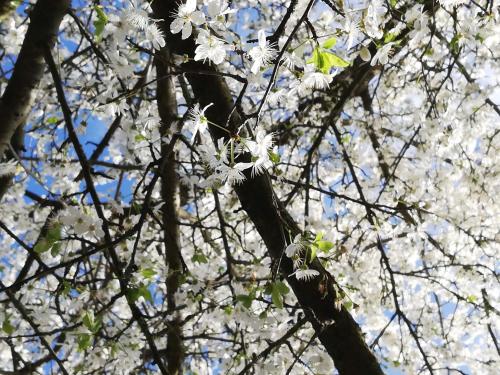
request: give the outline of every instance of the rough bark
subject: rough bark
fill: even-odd
[[[166,357],[169,373],[173,375],[181,374],[184,355],[180,317],[174,313],[176,306],[175,296],[180,284],[180,278],[183,273],[179,239],[179,233],[176,197],[179,185],[175,167],[175,152],[169,152],[167,143],[162,142],[162,155],[168,155],[161,174],[161,194],[163,202],[162,215],[165,252],[168,269],[168,274],[166,282],[167,290],[167,306],[172,318],[169,323],[169,329],[167,335],[167,342]],[[157,81],[157,103],[162,124],[160,129],[162,137],[177,130],[177,106],[174,81],[172,76]],[[171,70],[166,63],[170,60],[167,48],[163,48],[155,60],[156,71],[158,77],[166,77]]]
[[[314,328],[318,337],[333,360],[340,374],[357,375],[383,374],[377,360],[364,341],[360,328],[345,307],[337,308],[337,295],[334,279],[317,260],[310,267],[320,272],[320,276],[307,282],[299,281],[293,276],[287,278],[306,316]],[[265,243],[273,261],[279,263],[283,274],[288,275],[293,271],[291,260],[283,256],[283,252],[290,239],[289,233],[293,236],[299,232],[299,228],[275,196],[268,174],[252,177],[248,173],[246,181],[235,187],[236,192],[243,208],[252,220]],[[215,69],[207,64],[190,60],[181,66],[191,73],[185,74],[201,107],[214,103],[206,112],[207,119],[218,124],[228,124],[230,130],[236,129],[241,123],[241,119],[237,111],[233,111],[234,102],[224,78],[205,72],[216,73]],[[174,53],[194,57],[194,44],[192,38],[182,41],[178,35],[172,35],[168,28],[176,2],[156,2],[152,3],[156,18],[167,20],[162,25],[167,37],[167,43]],[[211,126],[210,130],[213,138],[228,137],[227,133]]]
[[[32,92],[38,85],[43,75],[45,66],[44,57],[44,49],[48,45],[51,49],[54,45],[60,24],[70,4],[70,0],[39,0],[32,10],[30,23],[26,34],[11,77],[0,101],[0,160],[4,155],[11,157],[15,155],[5,155],[10,150],[9,143],[17,154],[22,149],[24,133],[23,129],[24,123],[31,109],[32,101]],[[11,180],[10,176],[0,179],[0,200],[5,192]]]

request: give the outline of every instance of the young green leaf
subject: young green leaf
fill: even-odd
[[[86,312],[83,317],[82,320],[83,325],[91,332],[94,334],[98,332],[101,326],[101,325],[100,321],[95,318],[94,313],[93,311],[86,311]]]
[[[325,52],[322,54],[326,55],[325,58],[327,62],[328,69],[328,73],[331,67],[345,67],[349,66],[349,62],[348,62],[336,55],[332,53],[328,52]]]
[[[271,295],[271,298],[274,305],[280,309],[284,308],[283,307],[283,298],[278,288],[274,287],[273,288]]]
[[[147,141],[147,139],[144,135],[140,134],[136,134],[138,135],[135,135],[134,139],[136,142]]]
[[[60,242],[56,242],[51,248],[51,254],[53,257],[57,256],[60,252],[61,248],[61,244]]]
[[[90,347],[91,343],[92,337],[90,334],[84,333],[80,333],[78,336],[77,342],[78,346],[78,351],[82,352],[83,351]]]
[[[316,242],[321,241],[324,235],[323,232],[318,232],[316,235],[315,240],[314,238],[314,242]]]
[[[156,272],[151,268],[143,268],[145,269],[141,269],[140,272],[143,277],[147,279],[153,278],[156,274]]]
[[[336,45],[337,39],[335,37],[331,37],[325,41],[322,45],[322,47],[326,49],[330,49]]]
[[[237,301],[242,303],[243,306],[248,309],[250,308],[254,298],[252,295],[237,295],[236,298]]]
[[[349,66],[349,63],[333,53],[325,50],[317,46],[313,51],[313,55],[306,63],[313,63],[317,69],[325,74],[329,73],[332,67],[345,67]]]
[[[191,259],[193,262],[206,264],[207,262],[208,264],[208,260],[204,254],[200,252],[196,252],[192,257]]]
[[[13,325],[11,323],[9,317],[6,317],[2,325],[2,329],[6,334],[11,335],[14,333],[15,329]]]
[[[315,258],[317,253],[318,247],[317,247],[314,242],[310,247],[309,252],[309,262],[312,262]]]
[[[103,10],[102,6],[97,5],[93,7],[97,14],[97,18],[94,22],[95,32],[96,41],[98,42],[101,40],[102,34],[106,25],[108,22],[108,18],[104,11]]]
[[[143,285],[139,288],[140,294],[143,298],[144,296],[144,299],[152,304],[154,303],[153,297],[150,290],[149,290],[148,286],[144,285]]]
[[[281,281],[277,281],[275,284],[277,289],[279,290],[280,294],[285,295],[289,293],[290,291],[289,287],[283,282]]]
[[[280,161],[280,155],[271,151],[270,153],[269,151],[269,157],[271,161],[275,164],[278,164]]]
[[[34,250],[37,254],[41,254],[45,252],[49,251],[52,245],[47,239],[43,238],[36,243]]]
[[[327,252],[333,248],[334,246],[334,244],[332,242],[328,241],[324,240],[326,241],[318,241],[317,244],[318,248],[323,252]]]

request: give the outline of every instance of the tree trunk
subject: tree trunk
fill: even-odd
[[[175,313],[176,305],[175,295],[178,290],[181,276],[183,272],[179,239],[179,233],[176,197],[178,193],[178,180],[175,169],[175,152],[169,152],[167,143],[162,140],[162,155],[168,154],[164,167],[161,173],[161,195],[163,200],[162,215],[165,251],[168,268],[168,274],[166,282],[167,290],[167,307],[172,317],[169,323],[169,329],[167,335],[167,344],[166,357],[169,374],[173,375],[182,374],[182,366],[184,355],[180,317]],[[172,76],[157,81],[157,103],[162,124],[160,130],[162,137],[177,131],[177,105],[174,80]],[[166,47],[160,51],[155,59],[157,77],[166,77],[170,71],[168,64],[170,56]]]
[[[45,66],[44,57],[44,48],[54,46],[58,30],[61,22],[70,5],[70,0],[39,0],[32,11],[30,23],[26,34],[11,77],[0,101],[0,161],[10,149],[9,143],[17,154],[22,149],[24,133],[23,127],[32,105],[32,92],[38,85],[43,75]],[[11,177],[7,176],[0,179],[0,200],[11,182]],[[12,153],[6,156],[13,157]]]

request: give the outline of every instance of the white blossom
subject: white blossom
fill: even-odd
[[[175,16],[177,18],[170,24],[170,30],[174,35],[182,31],[182,39],[187,39],[191,35],[192,31],[192,24],[199,26],[205,23],[205,17],[203,13],[197,9],[197,0],[186,0],[186,3],[180,4]]]
[[[190,122],[193,127],[191,139],[191,142],[195,142],[194,141],[196,134],[200,133],[201,135],[205,135],[207,131],[208,127],[208,120],[205,114],[206,110],[214,104],[210,103],[201,110],[199,104],[195,104],[195,106],[191,109],[190,109],[188,118]]]
[[[152,44],[153,48],[158,50],[166,45],[163,33],[155,23],[149,24],[146,28],[146,37]]]
[[[255,141],[249,140],[246,143],[247,146],[252,155],[255,159],[253,162],[253,175],[262,173],[265,169],[272,166],[272,163],[269,157],[269,153],[272,148],[273,144],[273,133],[268,133],[262,128],[260,127],[256,129],[255,136]]]
[[[252,48],[248,53],[251,58],[252,58],[253,62],[251,69],[251,73],[255,74],[263,67],[269,64],[276,55],[276,51],[274,49],[269,43],[266,38],[265,31],[260,29],[258,32],[258,45]]]
[[[373,66],[379,64],[380,64],[384,65],[388,63],[392,47],[394,44],[394,42],[391,42],[384,45],[378,49],[376,54],[373,57],[371,61],[371,65]]]
[[[3,177],[15,174],[18,164],[16,160],[9,160],[11,161],[4,162],[0,162],[0,177]]]
[[[223,62],[225,58],[227,50],[233,49],[224,43],[224,42],[207,31],[201,30],[197,38],[196,42],[198,45],[195,51],[195,60],[204,60],[208,59],[212,62],[217,65]]]
[[[316,270],[310,269],[304,269],[300,268],[295,271],[292,275],[295,275],[296,279],[302,281],[306,281],[306,282],[318,276],[319,274],[320,273]]]

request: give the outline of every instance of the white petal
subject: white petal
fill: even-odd
[[[366,62],[370,61],[371,57],[370,51],[365,47],[363,47],[360,51],[359,55],[362,60]]]
[[[190,13],[195,11],[196,9],[197,4],[197,0],[187,0],[184,6],[184,9],[186,13]]]
[[[195,11],[190,17],[191,20],[194,24],[199,25],[205,23],[205,18],[204,14],[200,11]]]
[[[253,74],[257,74],[259,72],[260,66],[260,61],[255,61],[252,66],[251,69],[251,71]]]
[[[176,34],[181,31],[184,25],[184,21],[182,19],[178,18],[177,18],[171,23],[170,28],[170,30],[172,34]]]
[[[77,219],[73,216],[67,215],[69,216],[61,216],[59,219],[62,224],[65,225],[69,226],[74,224],[76,220]]]
[[[303,247],[301,245],[296,243],[291,243],[293,244],[288,245],[285,251],[287,257],[291,258],[292,257]]]
[[[220,51],[222,52],[219,52],[214,56],[212,58],[213,63],[217,65],[223,62],[225,57],[225,51]]]
[[[242,171],[249,168],[253,167],[253,163],[248,162],[246,163],[238,163],[233,167],[236,169]]]
[[[263,30],[259,30],[258,35],[258,43],[260,47],[265,47],[266,45],[266,38],[265,31]]]
[[[185,23],[182,29],[182,39],[186,39],[191,35],[192,31],[192,26],[190,22],[186,22],[188,23]]]
[[[221,8],[219,4],[219,0],[213,0],[209,2],[208,7],[208,13],[211,18],[217,17],[219,13]]]

